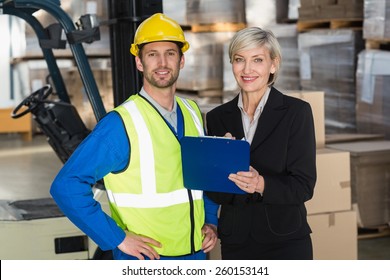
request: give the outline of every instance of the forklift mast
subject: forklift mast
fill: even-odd
[[[136,68],[134,58],[130,53],[130,46],[133,41],[134,35],[137,28],[142,21],[155,13],[163,11],[162,0],[109,0],[109,8],[110,26],[111,61],[113,66],[112,70],[114,97],[114,106],[119,105],[131,95],[138,93],[142,85],[142,81],[141,76]]]
[[[62,79],[53,53],[51,49],[56,48],[64,48],[65,44],[61,39],[61,31],[63,30],[66,36],[82,81],[87,95],[93,109],[96,119],[99,120],[104,116],[106,112],[95,80],[81,41],[74,40],[75,34],[77,35],[80,31],[77,30],[69,15],[60,7],[60,1],[56,0],[49,0],[45,1],[37,0],[0,0],[0,8],[4,14],[14,15],[20,17],[30,24],[36,33],[51,75],[53,80],[54,86],[59,93],[59,97],[62,101],[69,102],[69,98]],[[46,30],[32,14],[41,9],[52,15],[58,22],[60,28],[47,27]]]

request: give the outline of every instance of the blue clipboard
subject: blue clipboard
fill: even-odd
[[[250,145],[247,141],[241,140],[233,140],[228,138],[216,137],[195,137],[185,136],[180,140],[181,144],[181,149],[182,163],[184,186],[189,189],[217,192],[242,194],[246,193],[236,186],[233,182],[228,179],[229,173],[236,173],[239,171],[249,171],[250,159]]]

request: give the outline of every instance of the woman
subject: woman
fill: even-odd
[[[311,230],[307,222],[307,213],[304,203],[312,198],[316,179],[316,146],[313,117],[310,105],[302,100],[284,95],[273,86],[281,64],[281,53],[279,44],[272,32],[256,27],[250,27],[240,31],[233,37],[229,47],[229,55],[233,72],[241,91],[234,99],[215,108],[207,114],[208,135],[232,137],[238,139],[244,139],[250,143],[250,170],[229,175],[229,179],[247,193],[243,195],[211,192],[206,193],[211,199],[221,205],[218,232],[221,243],[222,259],[313,259],[313,254],[310,234]]]

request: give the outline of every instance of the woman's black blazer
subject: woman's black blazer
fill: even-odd
[[[316,143],[313,117],[310,105],[303,100],[284,95],[272,86],[268,100],[260,117],[258,124],[250,149],[250,163],[265,179],[265,189],[262,197],[259,193],[238,195],[226,193],[207,192],[206,195],[221,206],[218,229],[219,239],[230,244],[239,244],[245,241],[250,235],[259,242],[267,242],[281,241],[303,237],[312,232],[307,222],[307,213],[304,203],[312,198],[316,181]],[[244,134],[240,111],[237,105],[238,95],[232,100],[211,110],[206,117],[207,134],[214,136],[224,136],[228,131],[237,139],[242,139]]]

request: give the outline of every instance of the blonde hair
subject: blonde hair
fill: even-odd
[[[271,74],[268,81],[268,85],[272,86],[275,82],[279,72],[281,66],[281,62],[282,58],[281,49],[278,41],[272,31],[264,29],[257,27],[249,27],[241,30],[236,33],[232,39],[229,46],[229,54],[230,62],[232,63],[234,55],[241,51],[243,51],[259,47],[265,47],[269,50],[271,59],[274,61],[276,68],[275,73]]]

